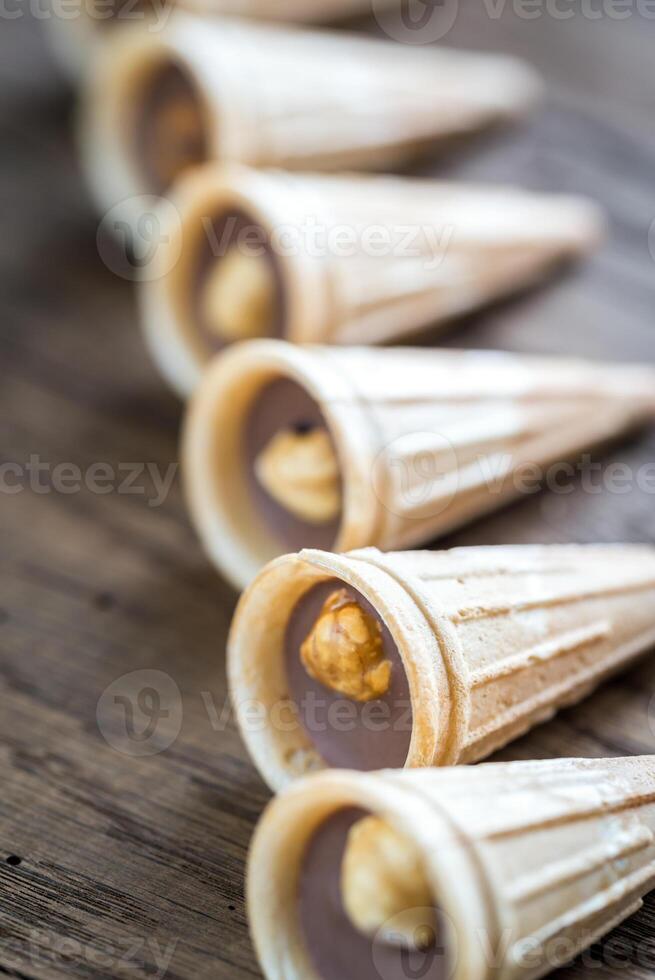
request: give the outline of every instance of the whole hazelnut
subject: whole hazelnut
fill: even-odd
[[[244,252],[233,246],[222,259],[216,262],[202,289],[201,304],[203,320],[217,337],[226,342],[233,342],[265,336],[270,333],[275,302],[275,283],[272,270],[266,258]]]
[[[371,816],[363,819],[353,826],[349,834],[341,872],[341,890],[344,907],[352,923],[363,934],[371,936],[381,935],[387,942],[406,945],[416,949],[426,949],[434,944],[435,935],[432,893],[424,872],[424,862],[420,851],[412,841],[400,834],[386,822],[378,817]]]
[[[317,525],[329,522],[338,516],[341,508],[341,492],[340,469],[329,434],[325,428],[316,428],[306,432],[285,429],[277,432],[255,461],[255,473],[260,483],[273,498],[288,511],[307,523]]]
[[[390,685],[392,665],[384,656],[381,624],[370,615],[353,599],[349,598],[345,589],[338,589],[327,598],[311,631],[301,646],[301,659],[309,675],[327,687],[363,703],[386,695]]]

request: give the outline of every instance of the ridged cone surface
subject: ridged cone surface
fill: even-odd
[[[186,423],[183,451],[187,494],[192,516],[211,557],[228,576],[242,587],[284,547],[267,537],[243,490],[242,463],[235,444],[253,395],[274,376],[290,376],[306,386],[323,411],[333,436],[341,468],[344,502],[340,531],[331,550],[344,551],[373,545],[387,551],[422,545],[524,494],[532,494],[551,477],[561,481],[561,463],[578,460],[579,454],[655,417],[655,373],[652,368],[596,364],[590,362],[536,358],[500,352],[468,352],[437,349],[302,347],[278,341],[254,341],[231,347],[213,361],[191,401]]]
[[[406,768],[450,765],[477,761],[589,694],[597,685],[655,647],[655,548],[635,546],[569,546],[472,547],[445,552],[382,553],[372,548],[340,556],[311,550],[272,562],[242,596],[234,618],[228,645],[231,694],[248,748],[263,777],[276,790],[308,771],[326,766],[300,724],[289,732],[274,724],[255,730],[242,716],[242,707],[258,701],[272,713],[289,696],[284,656],[284,636],[289,618],[299,597],[317,582],[335,577],[358,589],[371,603],[395,640],[409,684],[412,710],[412,736]]]
[[[522,113],[533,101],[541,88],[532,71],[521,62],[508,57],[412,47],[353,35],[305,31],[220,18],[207,19],[176,11],[163,29],[153,33],[145,29],[115,33],[96,65],[88,88],[82,135],[90,178],[103,206],[111,206],[130,194],[148,193],[132,161],[131,120],[139,85],[164,57],[175,60],[194,81],[204,106],[211,158],[253,165],[315,170],[382,169],[403,160],[434,140],[474,131],[497,120]]]
[[[176,366],[187,357],[196,363],[190,382],[194,387],[211,352],[198,341],[192,310],[198,272],[193,257],[202,254],[207,243],[206,223],[232,211],[248,213],[254,226],[261,226],[270,238],[272,251],[280,269],[284,295],[282,331],[286,340],[302,343],[369,344],[405,337],[423,327],[444,321],[529,284],[551,271],[557,262],[590,251],[602,237],[603,221],[599,209],[585,199],[533,193],[514,188],[454,184],[440,181],[374,176],[329,176],[253,171],[247,168],[207,166],[192,173],[173,190],[177,227],[167,228],[159,258],[161,272],[144,284],[142,308],[155,356],[174,385],[185,390]],[[176,253],[183,252],[181,264],[171,260]],[[279,228],[285,228],[284,240],[278,241]]]
[[[348,556],[385,570],[415,598],[426,618],[426,630],[437,635],[449,678],[452,727],[446,742],[457,755],[452,762],[471,762],[482,758],[588,693],[610,673],[628,665],[634,657],[655,646],[655,548],[635,546],[572,546],[477,547],[444,552],[382,553],[371,548]],[[407,646],[403,651],[406,658],[415,657],[416,647]]]
[[[280,796],[267,811],[254,838],[249,871],[249,906],[255,943],[267,980],[316,980],[295,926],[294,885],[306,843],[321,820],[342,806],[360,806],[390,821],[394,828],[412,839],[424,856],[424,869],[432,881],[435,899],[450,922],[454,959],[453,980],[528,980],[545,975],[570,960],[639,908],[643,896],[655,886],[655,757],[590,761],[574,759],[407,772],[389,771],[366,775],[344,772],[325,773],[300,782]]]
[[[341,227],[354,232],[356,244],[343,246],[344,255],[327,255],[329,290],[334,299],[334,309],[323,330],[312,335],[310,328],[290,338],[299,342],[374,343],[393,338],[422,326],[469,310],[505,292],[533,281],[558,259],[584,252],[597,242],[603,225],[598,211],[587,201],[500,187],[449,184],[445,182],[385,177],[338,178],[286,175],[276,175],[277,195],[287,193],[290,213],[299,212],[298,201],[306,201],[304,219],[315,218],[328,233]]]
[[[393,350],[323,348],[318,355],[327,366],[347,377],[370,423],[371,455],[367,474],[379,506],[379,523],[371,543],[387,551],[427,541],[521,494],[525,479],[535,487],[534,466],[545,477],[547,468],[614,437],[655,414],[655,372],[649,368],[634,368],[497,353],[399,349]]]

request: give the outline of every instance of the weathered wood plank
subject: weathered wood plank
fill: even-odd
[[[243,869],[249,838],[268,794],[247,759],[227,707],[223,644],[236,596],[209,568],[188,524],[177,479],[158,507],[152,473],[161,482],[175,465],[180,411],[148,362],[136,327],[132,289],[104,268],[95,249],[95,219],[83,187],[67,125],[72,109],[32,23],[22,18],[0,32],[0,199],[4,233],[0,242],[0,356],[2,365],[0,462],[26,463],[34,456],[48,467],[38,478],[52,483],[58,463],[74,464],[88,482],[79,492],[42,492],[40,482],[1,496],[0,521],[3,563],[0,622],[0,975],[47,980],[75,977],[253,978],[259,975],[247,934],[243,896]],[[652,22],[521,20],[511,15],[489,20],[477,4],[463,4],[447,44],[510,49],[536,61],[553,82],[549,104],[524,126],[478,140],[448,160],[424,164],[418,170],[474,179],[519,180],[531,186],[591,193],[605,203],[612,217],[612,242],[589,265],[544,288],[471,319],[446,339],[448,344],[655,361],[653,258],[648,247],[649,224],[655,218],[653,108]],[[585,492],[578,475],[569,494],[541,493],[456,535],[448,544],[577,540],[655,541],[653,494],[642,489],[623,494]],[[655,752],[655,663],[647,660],[635,670],[503,752],[504,758]],[[182,711],[179,735],[161,754],[137,756],[112,749],[117,717],[97,716],[98,701],[116,680],[141,669],[169,676],[178,685]],[[602,975],[644,980],[653,975],[655,904],[652,900],[600,948],[562,973],[574,980]],[[594,458],[604,467],[623,461],[633,472],[655,460],[655,433],[647,432]],[[99,462],[111,470],[110,492],[94,492],[88,476]],[[127,464],[151,465],[128,493],[121,485]]]

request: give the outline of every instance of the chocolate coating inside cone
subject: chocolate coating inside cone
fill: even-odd
[[[338,535],[341,518],[340,513],[335,519],[319,524],[311,524],[299,518],[278,503],[265,489],[256,475],[255,465],[258,458],[278,432],[286,430],[305,432],[321,427],[330,433],[327,424],[319,406],[303,387],[291,379],[279,378],[266,385],[252,404],[245,424],[244,435],[244,452],[247,476],[250,490],[256,509],[268,531],[278,540],[282,550],[289,552],[311,547],[331,551]]]
[[[273,284],[273,300],[271,314],[258,336],[284,338],[285,298],[281,272],[268,236],[262,226],[246,212],[237,209],[224,212],[214,219],[203,231],[201,243],[196,256],[191,291],[191,315],[201,338],[210,353],[215,353],[223,349],[230,342],[221,338],[215,324],[208,315],[206,293],[211,277],[215,275],[218,267],[234,248],[252,257],[252,261],[265,262]],[[242,339],[253,339],[251,335]]]
[[[338,812],[322,824],[309,842],[301,869],[298,898],[298,913],[305,946],[320,980],[408,980],[415,977],[424,980],[445,980],[450,974],[438,909],[434,909],[434,944],[425,950],[413,950],[361,934],[352,924],[344,908],[341,891],[341,868],[349,833],[354,824],[370,814],[360,809],[348,808]]]
[[[373,606],[356,590],[336,578],[314,586],[298,601],[289,619],[285,641],[286,668],[290,696],[298,707],[301,721],[319,755],[329,766],[364,771],[403,767],[409,752],[412,730],[412,713],[408,679],[395,642]],[[390,685],[384,697],[363,703],[348,698],[310,677],[301,660],[300,648],[317,621],[326,600],[336,589],[345,589],[347,595],[358,603],[364,611],[381,624],[384,657],[392,664]]]
[[[142,172],[152,193],[163,195],[177,177],[191,167],[208,160],[209,154],[203,109],[200,98],[191,79],[178,65],[171,63],[163,66],[150,78],[137,110],[135,139],[137,156]]]

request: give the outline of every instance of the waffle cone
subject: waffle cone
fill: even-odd
[[[344,555],[307,551],[277,559],[264,569],[239,601],[228,644],[231,692],[245,741],[263,777],[276,790],[308,771],[325,766],[300,723],[291,728],[275,724],[276,713],[289,694],[284,660],[284,638],[289,618],[300,596],[317,583],[334,577],[355,588],[369,601],[392,634],[408,679],[412,706],[412,734],[406,768],[452,765],[477,761],[551,717],[560,708],[580,700],[609,675],[625,667],[655,644],[655,548],[634,546],[569,546],[472,547],[445,552],[413,552],[384,554],[372,548]],[[265,727],[250,725],[243,706],[262,704],[272,722]]]
[[[230,580],[243,588],[265,563],[281,553],[280,543],[269,535],[246,490],[240,437],[252,400],[274,377],[287,376],[299,382],[318,403],[332,434],[340,465],[343,488],[341,526],[331,550],[342,551],[373,545],[386,551],[421,545],[534,489],[554,465],[577,456],[582,450],[613,438],[655,414],[655,376],[651,368],[596,365],[580,361],[542,359],[503,353],[418,349],[302,347],[277,341],[255,341],[231,347],[213,361],[188,408],[182,454],[190,512],[209,556]]]
[[[208,158],[227,162],[308,170],[377,169],[392,167],[433,141],[476,130],[498,119],[516,116],[533,102],[538,85],[531,71],[515,59],[442,50],[425,50],[353,35],[303,31],[218,18],[203,19],[177,11],[162,30],[136,29],[115,31],[96,62],[89,84],[82,120],[82,144],[91,183],[102,210],[152,191],[142,174],[134,148],[133,118],[146,84],[160,67],[174,63],[192,80],[202,107]],[[132,217],[136,220],[142,212],[142,203],[133,201]]]
[[[578,759],[489,765],[468,768],[363,774],[336,771],[315,775],[294,785],[271,804],[256,833],[249,862],[248,897],[252,935],[267,980],[317,980],[318,976],[303,945],[298,925],[296,889],[304,851],[316,828],[333,813],[345,807],[360,807],[382,818],[417,845],[435,899],[449,924],[453,980],[534,980],[566,963],[641,907],[643,896],[655,886],[655,762],[653,756],[591,761]]]
[[[308,0],[176,0],[175,3],[154,4],[154,16],[168,16],[171,6],[209,18],[227,16],[250,18],[257,20],[296,23],[327,23],[371,12],[371,0],[323,0],[319,3]],[[99,3],[96,10],[93,0],[80,8],[75,18],[62,18],[58,10],[58,0],[52,0],[53,15],[45,20],[54,53],[63,70],[77,79],[86,67],[90,65],[108,28],[134,22],[138,24],[143,18],[143,12],[127,1],[125,13],[114,22],[108,14],[107,8]],[[377,13],[384,15],[386,10],[397,5],[397,0],[374,0]]]
[[[247,168],[207,166],[184,178],[173,193],[174,222],[163,230],[163,243],[141,295],[144,326],[151,350],[167,379],[184,397],[194,388],[211,354],[194,321],[193,296],[197,288],[198,266],[210,244],[206,225],[236,213],[247,214],[254,228],[264,230],[283,285],[281,337],[295,343],[372,344],[403,338],[425,326],[446,321],[529,284],[550,271],[556,262],[588,252],[601,238],[602,222],[598,209],[583,199],[531,193],[513,188],[468,186],[435,181],[373,176],[336,177],[255,171]],[[221,241],[223,253],[230,247]]]

